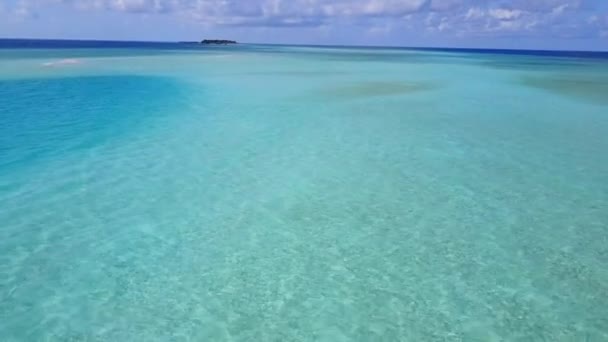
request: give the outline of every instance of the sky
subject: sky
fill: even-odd
[[[240,42],[263,43],[442,47],[580,50],[608,50],[608,0],[0,0],[0,38],[98,39],[107,40],[183,41],[207,39],[234,39]]]

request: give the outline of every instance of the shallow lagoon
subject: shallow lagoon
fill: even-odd
[[[209,49],[99,49],[1,50],[0,77],[0,335],[9,340],[145,340],[418,341],[559,340],[602,341],[608,339],[608,240],[608,108],[604,99],[608,70],[606,60],[565,57],[503,55],[417,50],[243,46]]]

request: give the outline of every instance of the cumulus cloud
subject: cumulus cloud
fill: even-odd
[[[36,1],[18,0],[17,1],[5,3],[0,3],[0,14],[3,14],[13,21],[21,21],[30,18],[37,16],[35,10]]]
[[[521,10],[517,10],[500,8],[496,8],[494,9],[490,9],[488,12],[489,15],[494,18],[500,20],[506,20],[508,21],[517,19],[522,16],[522,12]]]
[[[262,26],[271,27],[294,26],[325,27],[348,23],[375,27],[374,33],[389,32],[406,28],[425,32],[459,35],[518,34],[539,34],[548,32],[570,36],[577,31],[582,34],[599,36],[608,29],[608,24],[604,24],[603,13],[588,9],[603,0],[19,0],[12,10],[25,15],[32,12],[33,4],[46,4],[50,6],[59,3],[83,10],[100,11],[113,11],[126,13],[170,15],[207,25],[228,26]],[[378,26],[378,20],[384,22]]]
[[[132,13],[171,13],[211,25],[264,26],[318,26],[326,24],[334,18],[343,18],[357,20],[362,18],[381,17],[395,18],[420,11],[428,4],[430,0],[88,0],[54,0],[83,9],[99,9]]]
[[[447,11],[457,9],[465,4],[466,0],[431,0],[429,4],[431,10],[434,11]]]
[[[480,1],[471,0],[459,2],[451,8],[448,15],[443,15],[440,20],[426,20],[427,30],[432,31],[445,31],[446,26],[450,28],[450,32],[459,36],[517,35],[536,36],[550,35],[562,37],[588,37],[599,36],[601,31],[600,26],[593,20],[589,21],[589,9],[585,7],[583,0],[542,0]]]

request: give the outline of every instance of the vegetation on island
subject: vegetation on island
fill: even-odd
[[[207,44],[224,45],[233,44],[237,44],[237,42],[232,40],[212,40],[206,39],[202,41],[201,44]]]

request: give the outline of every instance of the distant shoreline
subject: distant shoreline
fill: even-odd
[[[209,44],[218,45],[222,45],[237,44],[237,42],[233,40],[214,40],[206,39],[202,41],[201,44],[206,45],[211,45]]]

